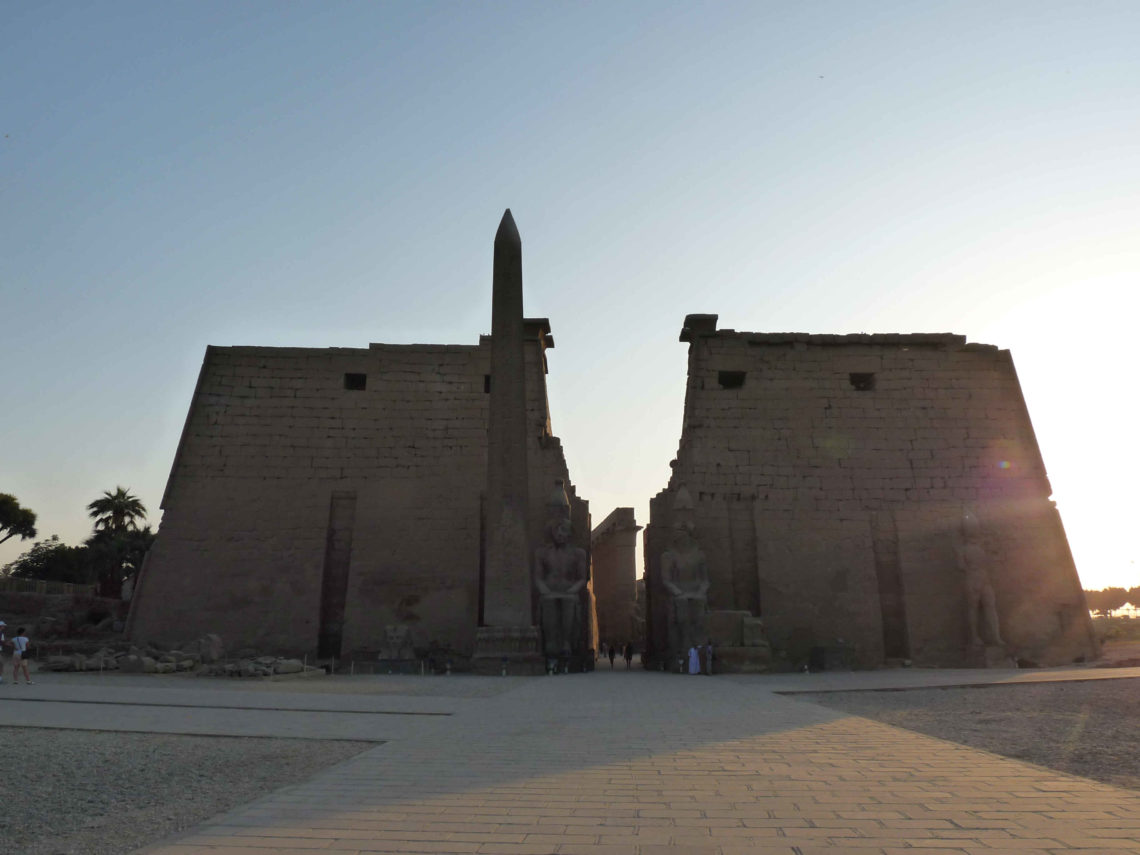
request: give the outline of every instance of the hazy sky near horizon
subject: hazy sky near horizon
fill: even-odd
[[[158,506],[206,345],[365,346],[370,342],[471,344],[490,329],[492,239],[504,207],[511,207],[523,238],[526,314],[551,317],[557,347],[549,356],[552,417],[577,487],[599,521],[615,506],[633,506],[644,523],[650,496],[665,485],[680,433],[687,350],[676,339],[685,313],[719,312],[721,327],[765,332],[953,332],[1011,349],[1084,586],[1140,585],[1134,529],[1140,516],[1134,324],[1140,245],[1140,7],[1136,2],[490,3],[0,2],[0,408],[0,486],[39,514],[39,534],[78,543],[90,532],[84,506],[104,490],[126,485],[159,517]],[[32,545],[12,540],[0,547],[0,565]]]

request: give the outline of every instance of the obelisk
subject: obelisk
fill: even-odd
[[[509,208],[504,214],[494,240],[490,400],[485,508],[486,541],[484,587],[484,625],[478,629],[476,651],[476,670],[494,671],[502,667],[515,674],[542,668],[532,610],[531,550],[528,535],[528,492],[526,380],[523,311],[521,240]]]

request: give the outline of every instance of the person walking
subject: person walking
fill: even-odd
[[[616,649],[611,643],[608,647],[608,656],[611,666],[611,670],[613,670],[615,658],[616,658]]]
[[[626,642],[623,649],[623,657],[628,671],[630,667],[633,657],[633,648],[631,642]]]
[[[697,647],[694,645],[689,649],[688,658],[688,673],[691,675],[699,675],[701,670],[700,658],[700,654]]]
[[[32,684],[25,655],[31,642],[25,634],[25,628],[21,627],[17,630],[17,634],[12,641],[13,647],[12,662],[13,660],[12,677],[13,684],[18,684],[20,668],[23,668],[26,684]]]
[[[6,628],[6,623],[0,619],[0,684],[3,684],[4,657],[5,649],[8,645],[5,634]]]

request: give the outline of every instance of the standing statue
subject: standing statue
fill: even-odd
[[[412,642],[411,628],[406,624],[389,624],[385,626],[385,644],[380,659],[393,661],[404,660],[411,660],[415,658],[415,654]]]
[[[681,485],[675,498],[673,508],[673,535],[670,544],[661,555],[661,579],[670,596],[669,631],[671,646],[676,655],[681,655],[707,641],[706,617],[709,580],[706,558],[693,536],[694,527],[692,499],[687,489]]]
[[[982,542],[980,525],[977,519],[970,511],[963,514],[961,529],[961,540],[957,548],[957,560],[964,577],[966,594],[967,623],[970,646],[981,647],[987,644],[1003,646],[996,607],[996,599],[989,575],[989,560]],[[979,628],[979,614],[982,621],[981,632]]]
[[[544,653],[552,670],[561,659],[564,669],[577,646],[582,626],[582,610],[580,593],[588,582],[588,558],[584,549],[570,545],[572,529],[570,518],[570,506],[562,480],[558,480],[547,504],[548,518],[545,528],[545,544],[535,551],[535,584],[540,594],[540,619]]]

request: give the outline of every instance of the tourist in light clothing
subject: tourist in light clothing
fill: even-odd
[[[22,666],[27,685],[32,683],[27,664],[24,658],[30,644],[30,640],[25,634],[25,628],[21,627],[17,630],[17,634],[12,640],[13,649],[12,658],[12,676],[13,684],[18,684],[20,670]]]

